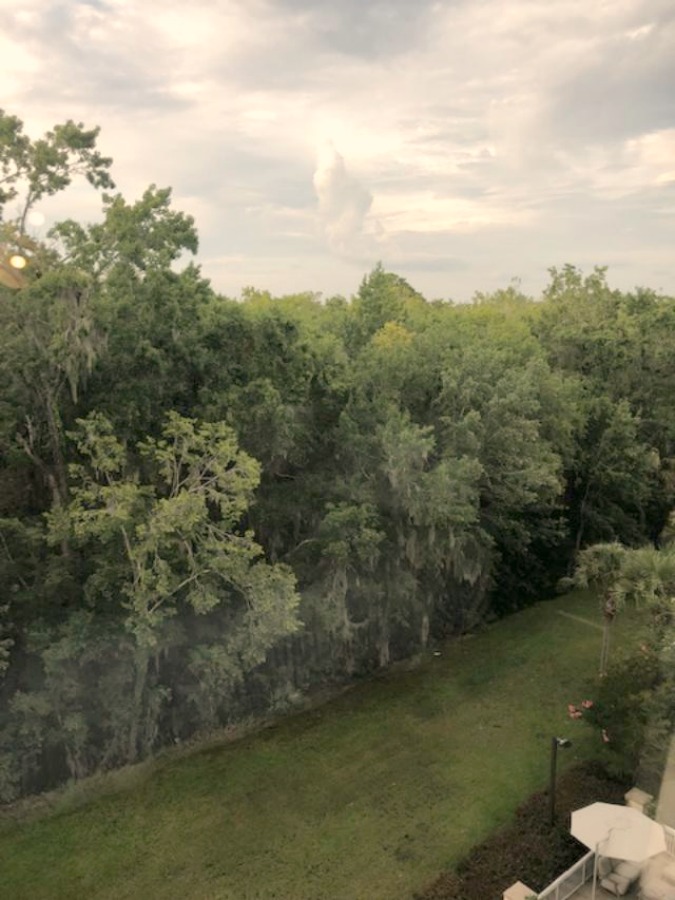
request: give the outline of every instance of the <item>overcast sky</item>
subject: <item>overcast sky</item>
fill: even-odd
[[[552,264],[608,265],[611,284],[625,289],[641,284],[675,294],[675,2],[671,0],[192,0],[0,0],[0,106],[22,118],[32,136],[69,117],[102,127],[100,148],[115,159],[113,176],[126,199],[135,199],[149,183],[173,187],[176,207],[195,215],[200,235],[199,262],[218,290],[235,297],[246,284],[280,293],[309,290],[350,295],[378,259],[430,298],[463,299],[520,278],[525,291],[539,292]],[[50,221],[67,216],[94,220],[101,202],[85,184],[41,208]]]

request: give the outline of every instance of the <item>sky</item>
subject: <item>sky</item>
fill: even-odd
[[[150,184],[173,187],[174,206],[195,216],[200,238],[199,263],[218,291],[235,298],[246,285],[280,294],[309,291],[350,296],[378,260],[431,299],[469,300],[475,291],[492,291],[518,280],[523,290],[536,295],[546,284],[551,265],[608,266],[610,285],[626,290],[642,285],[675,295],[675,3],[671,0],[227,0],[0,0],[0,106],[21,118],[33,138],[66,118],[101,127],[99,149],[114,158],[113,176],[120,192],[131,202]],[[65,216],[93,222],[100,213],[100,197],[84,183],[41,206],[48,225]]]

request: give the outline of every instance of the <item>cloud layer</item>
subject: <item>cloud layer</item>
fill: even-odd
[[[280,292],[306,289],[350,293],[378,258],[404,275],[427,295],[466,299],[476,290],[491,290],[519,275],[526,289],[539,290],[550,265],[572,262],[585,266],[609,263],[611,280],[623,287],[645,284],[675,293],[672,253],[675,221],[675,12],[672,0],[459,0],[448,2],[288,0],[195,0],[187,7],[176,0],[24,0],[19,10],[5,13],[0,41],[4,108],[21,116],[34,134],[68,117],[102,125],[101,149],[115,157],[115,178],[126,195],[135,196],[150,182],[172,185],[177,204],[195,215],[200,229],[203,269],[220,289],[235,296],[246,283]],[[46,206],[47,216],[95,216],[98,200],[84,187]]]

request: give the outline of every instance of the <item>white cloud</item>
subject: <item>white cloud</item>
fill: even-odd
[[[508,225],[517,226],[532,223],[536,217],[535,210],[514,206],[501,205],[488,198],[476,201],[466,198],[434,196],[431,192],[407,193],[378,196],[374,211],[382,221],[388,232],[450,233],[457,232],[475,233],[483,228]]]
[[[624,35],[631,40],[641,40],[648,36],[654,30],[654,23],[651,22],[629,30]]]
[[[613,236],[639,219],[640,229],[622,251],[625,278],[648,284],[654,257],[640,249],[666,246],[673,178],[675,20],[671,0],[455,0],[448,2],[394,0],[366,7],[354,0],[338,4],[307,0],[194,0],[187,6],[177,0],[68,0],[22,0],[21,9],[5,18],[0,43],[3,73],[3,107],[20,115],[33,135],[68,117],[103,126],[100,147],[115,158],[114,176],[131,200],[150,182],[173,186],[175,199],[198,218],[206,271],[224,291],[275,272],[286,291],[298,273],[318,272],[317,290],[346,292],[358,282],[358,269],[381,257],[394,268],[399,262],[425,271],[420,287],[435,296],[458,292],[446,284],[451,250],[453,284],[465,295],[514,273],[542,281],[547,265],[582,259],[611,245]],[[84,185],[45,205],[49,221],[62,214],[92,218],[100,202]],[[316,147],[330,137],[339,151],[325,148],[317,164]],[[212,263],[227,255],[227,266]]]
[[[567,183],[569,187],[583,188],[597,197],[613,200],[636,196],[655,187],[675,183],[675,127],[648,133],[615,145],[593,146],[576,150],[572,153],[559,152],[558,156],[567,171]]]
[[[378,222],[369,216],[373,199],[369,191],[347,171],[344,159],[331,143],[327,142],[320,150],[313,178],[313,183],[317,198],[319,218],[328,245],[335,254],[347,257],[353,256],[362,257],[366,246],[380,230]]]
[[[663,185],[675,182],[675,127],[650,133],[628,142],[627,148],[628,152],[636,161],[638,169],[642,175],[642,183],[659,185]]]

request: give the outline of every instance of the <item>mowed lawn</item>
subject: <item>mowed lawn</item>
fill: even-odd
[[[558,754],[561,767],[594,754],[598,739],[588,726],[567,717],[567,703],[582,701],[598,665],[601,631],[570,615],[600,624],[596,599],[579,593],[535,606],[496,624],[477,635],[447,643],[438,658],[430,654],[415,671],[398,671],[362,684],[319,709],[295,716],[246,739],[179,758],[166,755],[128,788],[94,798],[85,806],[20,824],[6,822],[0,826],[0,897],[58,900],[148,898],[331,900],[407,899],[511,816],[519,802],[547,784],[551,735],[571,737],[574,747]],[[615,652],[639,641],[641,619],[630,609],[618,615],[613,642]]]

